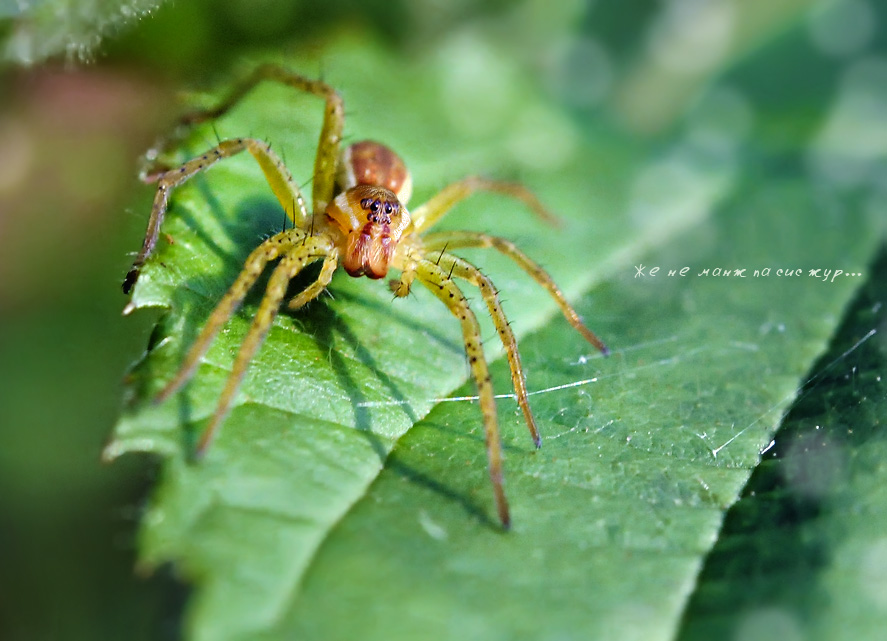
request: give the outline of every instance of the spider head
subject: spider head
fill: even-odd
[[[394,256],[394,252],[404,231],[410,223],[410,216],[393,191],[383,187],[363,184],[358,184],[341,193],[328,205],[325,213],[328,220],[344,234],[341,249],[343,253],[342,264],[348,274],[355,277],[364,275],[376,279],[385,277]]]
[[[345,148],[340,159],[337,180],[342,189],[346,190],[357,185],[370,185],[383,187],[394,193],[402,204],[408,204],[412,190],[412,182],[410,174],[404,162],[393,150],[377,142],[367,140],[355,143]]]

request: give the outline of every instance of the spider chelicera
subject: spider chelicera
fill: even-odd
[[[204,455],[229,411],[248,366],[264,340],[285,297],[289,283],[304,267],[321,260],[322,266],[316,280],[288,302],[288,308],[295,311],[318,296],[328,286],[339,264],[352,277],[384,278],[392,266],[401,273],[389,283],[397,297],[405,297],[416,280],[437,296],[460,322],[470,370],[477,387],[484,428],[489,471],[499,517],[504,528],[510,527],[509,509],[503,486],[502,456],[494,393],[483,349],[479,324],[456,280],[462,280],[478,288],[504,346],[516,397],[537,448],[542,442],[529,404],[526,383],[516,342],[492,281],[471,263],[449,252],[461,248],[492,248],[509,257],[552,296],[571,325],[604,355],[608,349],[585,325],[548,274],[508,240],[483,233],[464,231],[427,231],[455,205],[477,191],[491,191],[515,198],[547,221],[555,220],[530,191],[520,184],[470,177],[451,184],[410,213],[406,208],[412,189],[411,177],[402,159],[386,146],[372,141],[357,142],[340,151],[344,121],[343,100],[331,86],[273,65],[264,65],[234,87],[229,96],[214,108],[192,112],[181,120],[186,126],[211,120],[227,112],[257,84],[269,79],[325,99],[326,107],[315,161],[310,212],[288,169],[266,142],[250,138],[226,139],[199,157],[147,178],[158,185],[143,245],[123,283],[124,293],[129,293],[156,244],[171,190],[219,161],[246,150],[255,158],[293,227],[264,240],[248,257],[240,274],[218,304],[184,359],[179,371],[154,400],[161,403],[188,382],[216,335],[240,306],[247,293],[269,263],[278,260],[213,414],[197,443],[196,457]]]

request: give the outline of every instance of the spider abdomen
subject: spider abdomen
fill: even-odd
[[[342,189],[346,190],[357,185],[381,186],[395,193],[399,201],[405,204],[409,201],[412,190],[411,176],[404,162],[395,152],[385,145],[374,141],[366,140],[352,144],[342,152],[337,180]]]

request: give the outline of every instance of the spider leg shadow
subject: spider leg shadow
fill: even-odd
[[[491,518],[480,502],[472,500],[467,494],[457,491],[436,479],[401,460],[397,454],[393,454],[386,462],[386,468],[412,483],[430,490],[447,500],[462,507],[465,513],[475,518],[484,526],[497,531],[502,529],[498,520]]]
[[[419,486],[430,490],[449,501],[459,505],[469,515],[474,517],[485,526],[498,531],[502,528],[498,520],[490,517],[482,500],[475,501],[466,493],[449,486],[442,480],[405,461],[397,451],[387,452],[381,442],[373,436],[370,411],[365,402],[366,398],[357,385],[348,370],[346,361],[340,353],[330,350],[331,365],[351,398],[357,428],[369,438],[386,469]],[[340,335],[353,350],[358,360],[372,370],[391,396],[405,412],[413,425],[421,421],[395,381],[382,370],[371,354],[341,319],[327,305],[314,305],[311,314],[311,333],[322,348],[329,348],[334,333]],[[427,326],[417,322],[407,315],[397,316],[397,322],[423,332],[431,339],[455,351],[462,352],[463,345],[444,335],[429,330]],[[336,291],[336,298],[365,306],[370,311],[392,317],[392,309],[383,302],[348,292]],[[462,432],[434,423],[424,425],[421,429],[429,429],[448,437],[467,436]],[[483,436],[469,435],[478,445],[478,451],[482,452],[484,447]]]
[[[476,441],[478,452],[484,452],[484,437],[476,434],[468,435],[461,431],[445,427],[443,424],[418,417],[400,391],[396,382],[387,376],[350,330],[330,309],[326,307],[327,318],[317,327],[315,334],[327,347],[333,331],[339,333],[355,351],[359,360],[373,370],[399,406],[403,407],[413,425],[423,419],[422,429],[430,430],[442,438],[466,437]],[[395,448],[389,455],[379,448],[380,459],[384,462],[386,469],[419,486],[430,490],[449,501],[461,506],[465,513],[476,518],[483,525],[497,531],[502,531],[498,520],[489,516],[484,498],[473,500],[468,492],[459,490],[422,470],[422,466],[414,466],[406,462]],[[398,314],[389,303],[347,291],[337,290],[335,298],[358,304],[375,314],[382,314],[388,318],[395,316],[398,324],[423,333],[429,339],[454,352],[463,353],[464,347],[462,343],[423,324],[407,314]],[[333,368],[350,382],[344,384],[351,394],[359,429],[371,435],[370,415],[363,403],[366,399],[350,378],[341,355],[332,352],[331,356]],[[488,482],[484,475],[483,487]],[[507,450],[513,449],[506,445]]]
[[[379,367],[372,355],[334,311],[324,304],[312,304],[294,314],[309,326],[308,331],[320,348],[328,350],[330,364],[342,387],[349,396],[357,430],[366,436],[382,463],[387,459],[389,453],[381,439],[375,435],[373,431],[371,411],[366,398],[349,369],[347,359],[338,351],[332,348],[334,334],[340,336],[352,349],[356,359],[371,370],[413,424],[418,420],[414,410],[396,382]]]
[[[196,181],[199,190],[212,212],[212,217],[221,223],[226,235],[237,250],[232,252],[225,250],[199,220],[184,209],[177,210],[176,215],[181,218],[212,254],[218,256],[224,263],[223,272],[238,273],[242,268],[245,259],[264,239],[283,230],[284,218],[279,204],[270,198],[262,197],[250,197],[240,202],[233,213],[228,213],[206,182],[198,177]],[[226,288],[231,283],[225,283],[222,287]]]
[[[483,500],[473,500],[467,492],[457,490],[419,468],[408,463],[396,449],[388,458],[386,462],[387,469],[414,484],[427,489],[450,502],[460,506],[466,514],[473,517],[484,526],[492,530],[501,531],[501,526],[498,520],[491,517],[484,505]],[[425,424],[421,429],[443,431],[435,424]]]
[[[407,313],[398,313],[396,301],[389,303],[339,290],[335,292],[336,298],[351,301],[386,317],[393,317],[398,324],[410,329],[424,333],[430,339],[457,353],[464,353],[464,347],[462,342],[453,340],[449,337],[438,332],[426,324],[417,321]]]
[[[187,462],[195,462],[196,444],[202,432],[201,421],[195,421],[193,416],[194,412],[189,393],[174,394],[179,425],[184,427],[180,430],[182,451]],[[181,363],[213,309],[210,304],[204,311],[201,307],[200,313],[188,313],[182,326],[180,343],[176,356],[176,362]],[[190,298],[187,293],[190,288],[187,282],[174,291],[172,309],[184,309],[185,299]],[[192,382],[190,380],[186,387]]]

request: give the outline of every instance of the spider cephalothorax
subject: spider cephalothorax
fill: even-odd
[[[582,322],[548,274],[508,240],[483,233],[454,231],[432,232],[426,231],[459,202],[479,190],[497,192],[519,200],[545,220],[554,220],[531,192],[519,184],[470,177],[451,184],[411,213],[406,208],[413,186],[404,161],[385,145],[371,141],[356,142],[339,153],[344,121],[342,98],[327,84],[304,77],[273,65],[264,65],[235,88],[216,108],[190,113],[182,119],[185,125],[203,122],[222,115],[259,82],[270,79],[326,99],[325,115],[315,160],[311,211],[286,167],[267,143],[251,138],[230,139],[178,167],[151,174],[149,180],[158,186],[143,246],[124,281],[124,292],[130,292],[156,243],[172,189],[213,164],[246,150],[255,158],[293,226],[261,243],[247,258],[244,268],[213,311],[174,377],[155,398],[159,403],[177,391],[193,374],[213,339],[236,310],[267,265],[276,261],[264,295],[213,414],[197,446],[197,457],[205,453],[230,409],[250,361],[260,347],[286,295],[289,283],[307,264],[323,262],[317,279],[288,302],[288,308],[295,311],[317,296],[327,287],[340,263],[348,275],[381,279],[393,268],[401,271],[390,287],[397,297],[407,296],[414,280],[423,284],[444,303],[460,323],[467,357],[482,411],[489,470],[499,517],[505,528],[511,521],[503,486],[502,457],[494,393],[484,353],[478,321],[456,281],[460,280],[477,287],[503,344],[517,400],[537,448],[542,442],[530,406],[517,344],[492,281],[475,266],[449,251],[464,248],[493,248],[507,256],[550,293],[571,325],[590,343],[606,354],[606,347]]]
[[[395,251],[404,231],[411,222],[409,214],[393,192],[386,188],[367,184],[359,184],[336,196],[326,208],[325,217],[344,236],[342,264],[348,274],[355,277],[364,275],[374,279],[385,277],[394,259]]]

